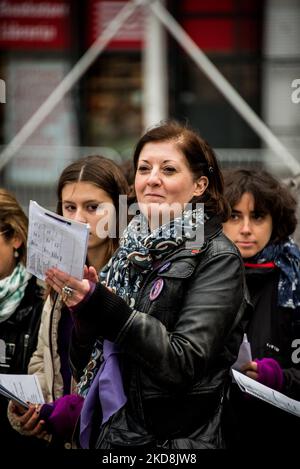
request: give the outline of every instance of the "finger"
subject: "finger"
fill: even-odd
[[[241,371],[245,371],[249,369],[251,366],[251,362],[250,361],[246,362],[243,366],[242,364]]]
[[[33,415],[23,427],[22,427],[24,431],[29,432],[31,432],[32,436],[36,434],[36,430],[39,424],[39,416],[35,415]]]
[[[66,280],[69,276],[64,274],[63,279],[61,275],[56,273],[55,270],[56,269],[49,269],[46,273],[46,278],[48,278],[54,284],[61,289],[67,282],[67,280]]]
[[[40,417],[39,414],[39,409],[36,409],[34,406],[34,411],[31,416],[23,426],[23,429],[26,431],[30,431],[35,430],[39,422]]]
[[[57,285],[56,284],[51,278],[46,276],[45,281],[47,284],[48,285],[52,288],[59,294],[61,293],[62,288]]]
[[[246,376],[248,376],[248,377],[253,379],[256,380],[258,379],[258,374],[256,372],[252,371],[248,371],[246,372]]]
[[[253,361],[250,361],[246,363],[241,367],[241,371],[244,372],[249,370],[256,371],[257,371],[257,363]]]
[[[24,415],[27,411],[24,407],[20,405],[15,401],[12,401],[12,399],[9,403],[9,411],[16,416],[20,417],[20,416]]]
[[[19,419],[20,425],[23,427],[31,418],[35,411],[35,407],[31,405],[27,412],[24,413]]]
[[[255,361],[251,362],[252,364],[252,370],[256,372],[257,374],[258,372],[258,363]]]
[[[68,297],[67,298],[64,294],[63,296],[63,290],[61,290],[56,287],[55,289],[61,297],[62,300],[64,304],[70,308],[74,307],[83,300],[88,293],[91,287],[90,288],[90,283],[86,280],[87,284],[82,289],[81,287],[81,291],[76,291],[73,289],[72,295]]]
[[[51,268],[53,269],[48,269],[52,272],[50,276],[52,276],[57,284],[63,286],[67,285],[73,288],[77,288],[78,284],[80,285],[81,281],[72,276],[71,275],[56,268]]]
[[[24,413],[24,407],[19,404],[16,402],[14,402],[12,401],[13,410],[16,412],[20,413]]]
[[[54,268],[47,270],[46,281],[58,294],[62,296],[63,302],[69,307],[73,307],[77,305],[86,296],[90,289],[90,284],[87,279],[79,280]],[[64,287],[68,287],[72,290],[70,295],[64,294]]]
[[[68,273],[64,272],[57,268],[53,267],[51,268],[50,268],[46,271],[46,275],[53,276],[55,276],[58,280],[62,282],[66,282],[69,278],[70,276]]]
[[[96,270],[92,265],[90,268],[89,266],[88,275],[88,280],[89,280],[94,283],[97,283],[99,280],[98,275]]]
[[[76,290],[81,291],[84,285],[84,280],[79,280],[74,277],[59,270],[55,268],[54,268],[47,270],[46,276],[49,277],[52,282],[53,282],[61,289],[65,286],[67,286],[71,288],[76,291]]]
[[[42,420],[40,421],[39,421],[31,432],[31,435],[36,437],[41,438],[42,433],[48,433],[45,430],[45,422],[46,421]]]
[[[86,279],[85,279],[81,281],[82,282],[77,281],[77,286],[75,289],[73,286],[73,291],[72,295],[64,302],[70,307],[74,306],[76,305],[84,299],[89,292],[91,288],[90,282]]]

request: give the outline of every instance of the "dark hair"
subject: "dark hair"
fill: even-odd
[[[128,195],[128,185],[122,172],[118,165],[111,160],[99,155],[92,155],[80,159],[72,163],[64,169],[59,179],[57,190],[58,203],[57,204],[57,213],[62,214],[62,190],[66,184],[77,182],[88,182],[105,191],[111,198],[115,207],[117,216],[117,222],[118,224],[119,203],[119,195]],[[110,255],[112,255],[115,250],[118,246],[118,238],[112,238],[112,246]],[[116,232],[118,233],[118,225]]]
[[[179,150],[186,158],[195,180],[204,175],[208,178],[209,184],[204,194],[200,197],[195,197],[189,202],[194,203],[200,202],[205,203],[205,211],[217,214],[221,216],[222,221],[226,221],[229,214],[229,207],[223,195],[223,177],[217,159],[213,150],[208,143],[193,130],[174,121],[167,121],[152,128],[145,133],[140,139],[136,145],[133,157],[135,172],[137,168],[139,156],[143,148],[147,143],[173,141]]]
[[[135,174],[134,167],[133,163],[131,159],[127,159],[122,163],[120,164],[120,168],[122,171],[124,175],[129,186],[128,203],[129,205],[133,202],[135,201],[134,182]]]
[[[233,171],[224,171],[225,195],[232,209],[239,202],[244,193],[253,194],[255,210],[261,213],[270,213],[273,223],[273,229],[271,237],[271,241],[278,243],[294,232],[297,224],[296,213],[297,202],[288,189],[270,174],[267,171],[261,170],[238,169]]]
[[[25,265],[26,259],[26,248],[28,229],[28,219],[21,207],[17,201],[14,195],[4,189],[0,189],[0,231],[3,235],[6,241],[10,241],[13,237],[17,235],[22,242],[21,246],[17,250],[19,254],[19,261]]]
[[[129,186],[131,186],[133,183],[134,185],[134,168],[133,163],[131,159],[127,159],[120,164],[120,168],[122,171],[126,179]]]

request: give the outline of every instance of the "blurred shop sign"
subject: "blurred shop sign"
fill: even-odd
[[[88,0],[88,25],[87,29],[88,35],[87,40],[89,46],[96,40],[128,1],[102,0]],[[115,37],[108,45],[106,49],[109,50],[119,49],[124,50],[133,50],[140,49],[142,45],[144,31],[145,30],[143,9],[137,9],[127,21],[119,30]]]
[[[241,50],[254,51],[260,47],[260,34],[258,16],[257,12],[260,1],[256,0],[235,2],[235,0],[180,0],[181,17],[179,19],[180,23],[189,35],[202,50],[209,52],[217,52],[228,53]]]
[[[57,181],[58,174],[74,157],[70,148],[78,144],[74,105],[72,94],[67,94],[29,139],[13,158],[6,168],[6,178],[9,183],[27,185],[33,184],[38,185],[50,185]],[[49,59],[42,62],[37,59],[11,59],[7,65],[7,82],[9,83],[7,95],[7,103],[5,107],[4,126],[5,141],[10,142],[63,78],[69,69],[67,62],[62,59]]]
[[[40,49],[63,50],[70,47],[70,34],[71,30],[70,25],[70,0],[55,0],[51,1],[43,0],[0,0],[0,48],[24,50],[29,49]]]

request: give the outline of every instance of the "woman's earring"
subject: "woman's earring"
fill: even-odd
[[[17,258],[19,257],[19,253],[16,249],[14,252],[14,257]]]

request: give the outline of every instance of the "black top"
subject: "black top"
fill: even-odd
[[[27,374],[27,367],[32,354],[36,348],[43,304],[43,298],[42,289],[36,284],[36,280],[33,276],[29,281],[22,300],[18,307],[11,317],[4,322],[0,324],[0,337],[6,344],[6,358],[5,363],[0,363],[0,373],[8,374]],[[7,406],[8,402],[4,397],[0,396],[0,435],[1,447],[10,447],[21,448],[40,447],[45,444],[36,438],[23,437],[12,429],[7,419]]]
[[[280,364],[284,374],[284,386],[281,392],[294,399],[300,400],[300,365],[292,362],[292,355],[295,349],[291,346],[294,338],[300,338],[299,322],[300,316],[300,311],[281,307],[277,305],[279,274],[279,269],[262,270],[247,268],[246,273],[247,284],[254,310],[246,328],[248,339],[251,344],[252,357],[260,359],[265,357],[273,358]],[[231,445],[240,448],[249,448],[249,444],[264,446],[270,445],[275,448],[277,444],[289,446],[299,440],[300,426],[300,418],[292,415],[258,399],[244,394],[234,384],[232,388],[230,416],[227,420],[232,438]]]

